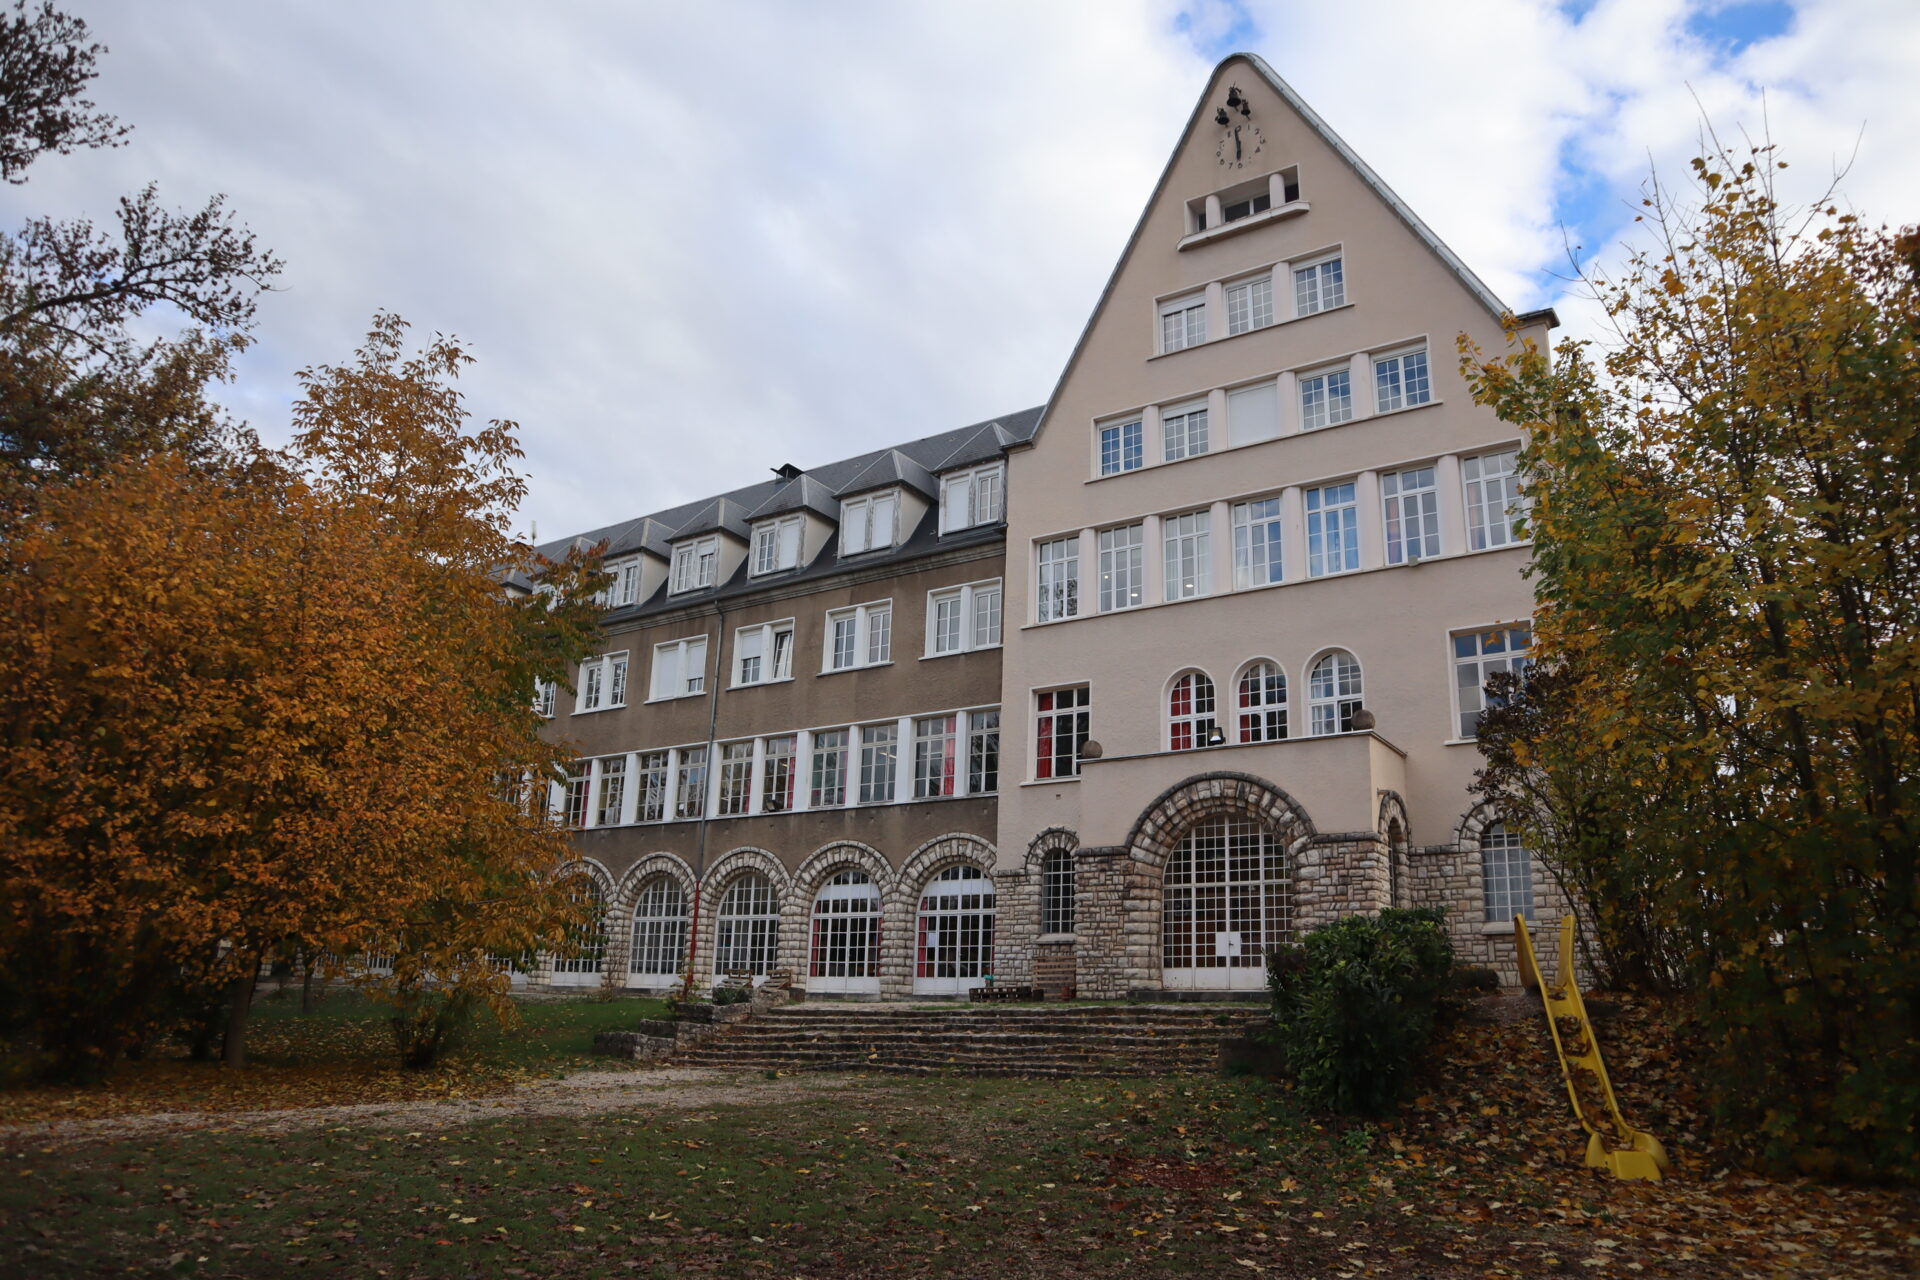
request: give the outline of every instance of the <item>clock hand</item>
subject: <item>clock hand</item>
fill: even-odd
[[[1236,126],[1234,130],[1235,150],[1236,161],[1242,158],[1240,131],[1239,127]]]

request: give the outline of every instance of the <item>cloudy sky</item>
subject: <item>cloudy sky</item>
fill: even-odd
[[[1448,0],[832,0],[683,4],[573,0],[335,0],[301,5],[238,0],[64,0],[110,48],[93,96],[137,130],[123,150],[42,161],[28,186],[0,191],[0,216],[108,214],[115,195],[153,179],[178,206],[221,192],[289,266],[226,400],[270,440],[283,440],[295,369],[348,356],[376,308],[466,339],[480,360],[466,386],[476,413],[520,422],[532,489],[524,514],[548,539],[750,482],[785,460],[806,466],[1038,403],[1045,397],[1214,62],[1235,49],[1259,52],[1517,310],[1557,303],[1574,326],[1565,246],[1616,257],[1649,164],[1679,177],[1707,114],[1723,133],[1769,128],[1794,163],[1787,194],[1815,193],[1846,163],[1845,196],[1876,221],[1920,222],[1920,5],[1911,0]]]

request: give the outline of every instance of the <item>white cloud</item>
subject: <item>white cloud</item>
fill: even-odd
[[[1685,34],[1683,0],[1603,0],[1578,24],[1549,4],[1207,0],[1183,20],[1174,1],[640,5],[337,1],[320,7],[98,0],[74,5],[111,49],[95,96],[138,129],[126,150],[44,162],[29,186],[0,193],[1,213],[105,211],[113,194],[154,178],[181,205],[219,189],[289,265],[285,292],[269,299],[230,403],[271,437],[282,428],[294,368],[346,357],[376,306],[467,339],[480,359],[468,388],[477,413],[520,420],[533,484],[527,511],[547,534],[579,529],[749,482],[784,460],[807,465],[1035,403],[1047,394],[1219,50],[1199,51],[1251,17],[1260,51],[1503,297],[1521,307],[1554,301],[1540,274],[1561,260],[1555,206],[1568,156],[1624,198],[1653,156],[1665,169],[1685,164],[1697,123],[1689,82],[1720,124],[1757,120],[1758,87],[1767,86],[1774,133],[1810,176],[1868,127],[1848,191],[1870,213],[1912,219],[1920,194],[1911,155],[1920,115],[1904,84],[1920,61],[1920,12],[1901,0],[1809,3],[1790,33],[1727,59]]]

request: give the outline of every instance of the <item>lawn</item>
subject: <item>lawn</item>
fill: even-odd
[[[443,1069],[412,1073],[398,1068],[385,1008],[351,990],[336,990],[303,1015],[296,992],[262,998],[255,1006],[248,1033],[249,1066],[236,1072],[212,1063],[189,1062],[178,1046],[166,1046],[143,1061],[120,1064],[106,1084],[86,1087],[17,1086],[0,1090],[0,1123],[125,1115],[161,1110],[246,1110],[443,1097],[471,1097],[502,1092],[528,1080],[609,1062],[590,1055],[596,1031],[631,1028],[637,1020],[664,1015],[659,1000],[630,998],[602,1001],[589,997],[517,1001],[520,1025],[505,1029],[487,1015],[479,1016],[468,1039],[449,1056]]]
[[[1303,1114],[1284,1087],[1258,1079],[1176,1078],[1057,1082],[832,1077],[842,1087],[819,1093],[814,1077],[735,1077],[761,1093],[725,1106],[700,1097],[690,1080],[635,1094],[635,1105],[590,1117],[525,1114],[446,1127],[343,1125],[285,1133],[180,1133],[126,1141],[12,1145],[0,1183],[0,1257],[20,1259],[14,1273],[45,1278],[159,1270],[202,1276],[493,1277],[682,1276],[1177,1276],[1908,1276],[1920,1271],[1920,1214],[1910,1193],[1757,1180],[1719,1163],[1669,1065],[1643,1048],[1620,1053],[1621,1083],[1678,1157],[1675,1181],[1632,1185],[1586,1169],[1537,1025],[1455,1028],[1415,1100],[1390,1123],[1342,1122]]]

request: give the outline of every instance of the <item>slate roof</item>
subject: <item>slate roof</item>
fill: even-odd
[[[608,542],[607,559],[639,549],[667,560],[674,540],[721,529],[745,540],[754,521],[796,510],[808,510],[830,521],[838,521],[839,498],[900,483],[935,501],[939,474],[999,457],[1008,446],[1030,441],[1043,409],[1035,407],[802,471],[792,478],[780,475],[729,492],[541,543],[536,550],[553,560],[563,558],[577,539]],[[758,577],[747,583],[745,563],[730,580],[707,590],[679,593],[667,600],[664,587],[649,599],[614,612],[632,617],[710,598],[725,598],[775,582],[806,581],[840,571],[836,537],[810,562],[783,573]],[[862,555],[852,563],[862,567],[917,558],[943,546],[963,546],[1000,536],[1000,525],[939,535],[937,512],[924,517],[909,540],[887,552]],[[531,585],[518,573],[510,579],[523,587]]]

